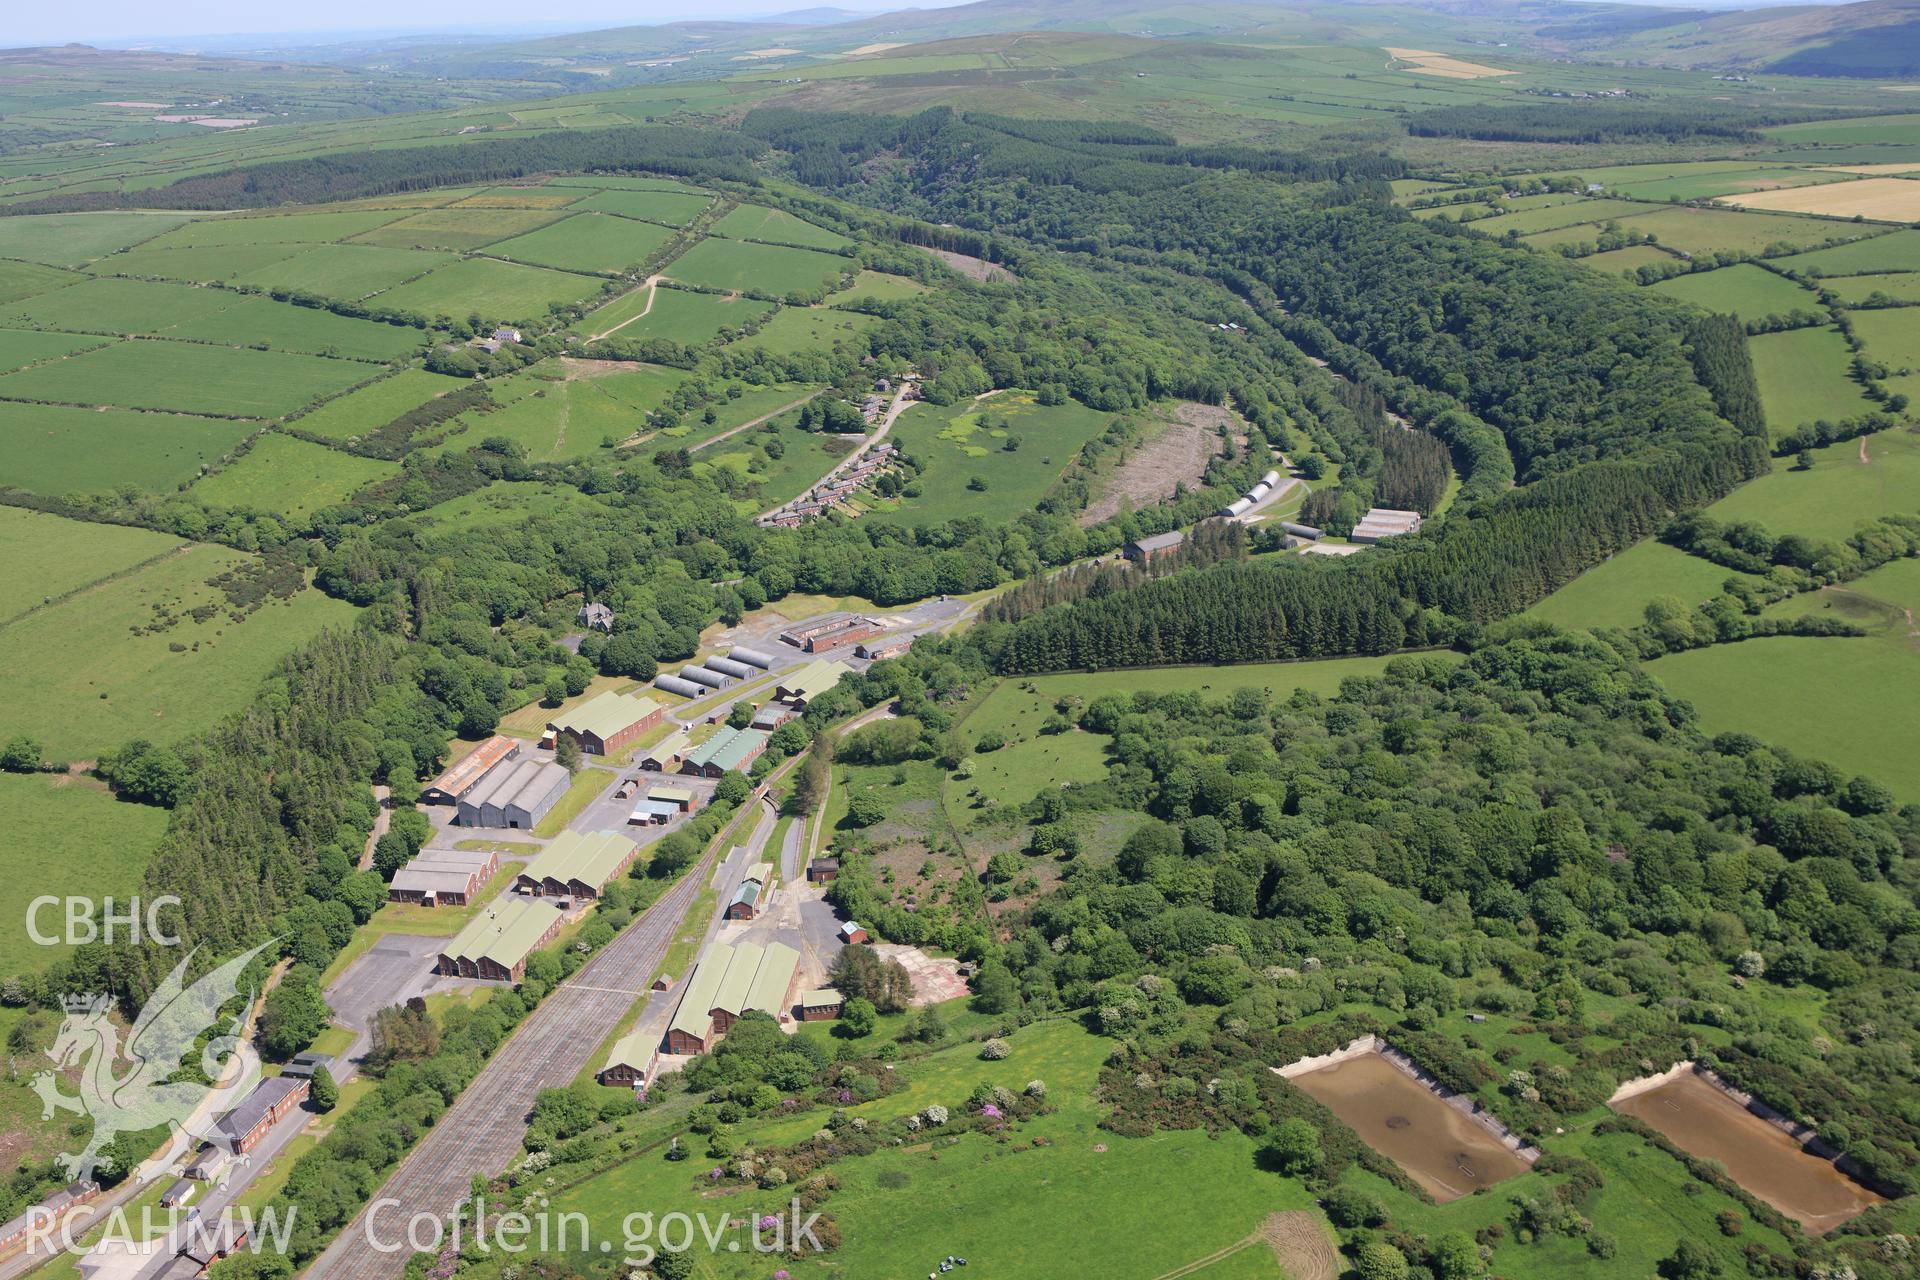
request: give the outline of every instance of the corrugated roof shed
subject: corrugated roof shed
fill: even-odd
[[[518,740],[505,735],[496,734],[482,742],[446,770],[423,790],[442,793],[456,800],[494,766],[514,753],[521,744]]]
[[[690,735],[683,729],[674,732],[660,742],[642,752],[641,758],[663,760],[684,755],[691,745]]]
[[[799,1000],[803,1008],[831,1007],[844,1003],[844,997],[839,990],[832,988],[822,988],[809,991],[803,994]]]
[[[798,967],[799,953],[785,944],[775,942],[767,946],[749,990],[747,999],[748,1007],[761,1010],[778,1018],[785,1013],[786,996]]]
[[[763,886],[756,881],[750,879],[743,882],[736,890],[729,902],[729,908],[744,903],[750,905],[756,905]]]
[[[850,669],[844,663],[826,659],[817,659],[796,671],[782,677],[779,688],[784,696],[805,701],[809,701],[834,688]]]
[[[623,1065],[643,1074],[650,1063],[655,1041],[639,1029],[635,1029],[619,1039],[612,1048],[602,1071]]]
[[[768,734],[756,730],[725,727],[705,743],[689,751],[685,759],[703,769],[711,767],[726,771],[737,769],[759,750],[763,750],[768,738]]]
[[[634,851],[633,843],[615,832],[583,833],[569,830],[563,832],[529,863],[521,874],[540,880],[552,879],[562,882],[578,881],[596,888],[606,883]]]
[[[711,1030],[712,1019],[709,1011],[715,1007],[715,997],[733,959],[733,946],[717,942],[709,945],[684,989],[680,1004],[669,1027],[703,1041]]]
[[[437,869],[410,864],[398,871],[390,883],[390,889],[437,895],[447,893],[465,894],[475,888],[473,871],[453,868]]]
[[[550,723],[562,730],[589,734],[603,740],[610,738],[659,709],[660,705],[647,697],[626,695],[610,690],[598,695],[574,710],[556,716]]]
[[[691,788],[670,784],[653,785],[647,790],[649,798],[678,804],[696,801],[697,793]]]
[[[731,962],[720,986],[709,1004],[709,1009],[720,1009],[737,1015],[751,1007],[747,1000],[765,948],[749,941],[734,944]]]
[[[545,901],[516,897],[504,897],[474,918],[445,948],[445,954],[472,960],[489,959],[510,969],[520,961],[561,914],[558,908]]]
[[[1143,552],[1150,553],[1179,546],[1185,541],[1185,534],[1177,530],[1136,539],[1134,544]]]

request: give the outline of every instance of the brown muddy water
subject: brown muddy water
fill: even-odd
[[[1694,1157],[1719,1161],[1730,1177],[1751,1194],[1797,1220],[1808,1235],[1825,1234],[1884,1198],[1841,1173],[1832,1162],[1808,1153],[1789,1134],[1746,1110],[1741,1104],[1699,1076],[1690,1072],[1609,1105],[1617,1112],[1642,1120]]]
[[[1529,1166],[1488,1131],[1440,1099],[1436,1094],[1376,1053],[1367,1053],[1291,1078],[1291,1082],[1326,1106],[1366,1143],[1395,1162],[1442,1204],[1526,1171]]]

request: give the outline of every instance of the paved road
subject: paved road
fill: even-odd
[[[914,388],[911,382],[903,380],[894,394],[894,398],[882,417],[876,430],[865,438],[861,444],[809,487],[809,491],[830,482],[842,472],[854,466],[869,452],[882,442],[899,416],[909,405],[908,394]],[[769,518],[790,506],[794,499],[761,513],[759,519]]]
[[[577,1076],[648,985],[680,923],[710,872],[718,843],[638,920],[620,933],[582,969],[548,996],[497,1052],[449,1110],[386,1181],[374,1200],[382,1207],[372,1227],[385,1241],[396,1239],[414,1214],[449,1215],[466,1196],[474,1174],[497,1175],[519,1153],[534,1099],[541,1088],[563,1086]],[[389,1280],[402,1274],[410,1251],[381,1252],[369,1246],[368,1213],[359,1214],[305,1273],[314,1280]]]

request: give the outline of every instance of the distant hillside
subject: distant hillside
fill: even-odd
[[[1864,0],[1860,3],[1827,6],[1809,5],[1715,13],[1673,12],[1663,22],[1658,11],[1626,7],[1617,14],[1590,15],[1574,21],[1548,22],[1537,34],[1577,55],[1679,66],[1820,76],[1896,78],[1920,74],[1920,0]]]

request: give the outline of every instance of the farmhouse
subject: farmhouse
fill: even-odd
[[[727,728],[722,729],[705,743],[688,751],[681,768],[681,773],[718,779],[731,771],[744,771],[765,751],[769,736],[760,730]]]
[[[789,1018],[798,976],[798,953],[784,944],[774,943],[763,947],[756,943],[710,944],[685,988],[667,1034],[667,1052],[675,1054],[695,1054],[707,1051],[748,1010],[758,1009],[781,1021]]]
[[[279,1119],[298,1106],[307,1098],[310,1086],[309,1078],[282,1076],[262,1080],[252,1093],[230,1112],[220,1124],[220,1130],[228,1139],[235,1154],[246,1155],[263,1139]]]
[[[833,690],[849,669],[842,662],[820,659],[809,663],[797,671],[785,676],[775,691],[775,700],[803,711],[815,698]]]
[[[1133,540],[1124,545],[1123,554],[1127,560],[1139,563],[1147,563],[1161,557],[1177,552],[1185,542],[1185,533],[1176,530]]]
[[[576,614],[576,621],[591,630],[597,630],[608,633],[612,632],[616,619],[614,611],[604,603],[593,602],[583,605]]]
[[[595,1077],[600,1084],[612,1086],[632,1086],[643,1082],[655,1050],[642,1031],[635,1030],[620,1038],[611,1049],[606,1063]]]
[[[840,870],[840,860],[836,857],[821,857],[813,860],[807,867],[807,878],[809,882],[817,884],[831,883],[838,877]]]
[[[519,740],[497,733],[479,744],[423,789],[420,799],[429,804],[455,804],[486,776],[495,766],[518,757],[522,744]]]
[[[640,768],[661,772],[677,770],[682,763],[691,744],[688,732],[679,729],[651,748],[647,748],[639,760]]]
[[[547,725],[548,736],[556,742],[561,734],[574,738],[584,753],[596,755],[608,755],[616,753],[659,723],[664,707],[648,698],[624,695],[610,690],[600,694],[578,707],[557,717]]]
[[[530,953],[553,938],[564,922],[564,913],[550,903],[517,897],[504,897],[485,909],[445,946],[438,958],[436,969],[442,975],[517,982],[524,976],[525,960]]]
[[[821,988],[804,993],[800,999],[800,1017],[802,1021],[832,1020],[840,1016],[845,999],[838,990],[831,988]]]
[[[490,771],[479,785],[468,790],[457,804],[456,825],[517,829],[532,829],[565,793],[571,780],[565,768],[553,761],[527,756]]]
[[[520,872],[516,880],[516,889],[538,896],[597,898],[606,883],[631,865],[638,851],[632,842],[619,834],[607,832],[589,834],[566,830],[557,837]]]

